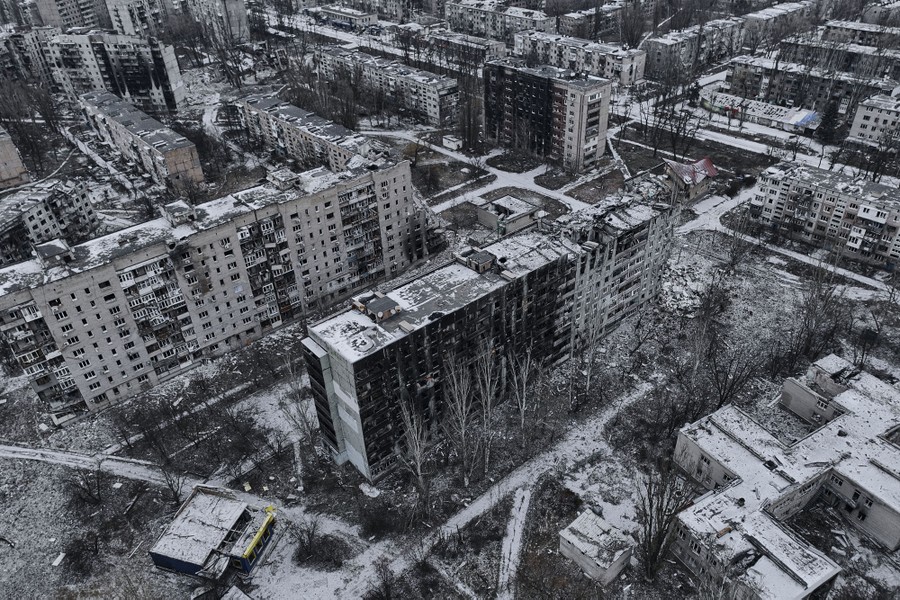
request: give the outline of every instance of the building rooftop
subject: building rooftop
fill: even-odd
[[[633,540],[611,525],[601,517],[590,510],[585,510],[576,519],[560,532],[560,536],[570,543],[583,554],[601,565],[609,566],[633,545]]]
[[[790,125],[811,128],[817,127],[820,121],[819,113],[808,109],[786,107],[757,100],[749,99],[722,92],[714,91],[709,93],[701,93],[714,107],[735,109],[740,108],[743,113],[748,116],[764,118]]]
[[[529,31],[519,32],[514,35],[547,43],[553,43],[561,46],[608,55],[633,56],[645,54],[644,50],[624,48],[620,45],[608,43],[596,42],[590,40],[537,31]]]
[[[860,106],[865,107],[870,107],[874,109],[896,111],[900,112],[900,96],[892,96],[884,94],[878,94],[860,102]]]
[[[744,23],[743,19],[736,17],[731,17],[724,19],[712,20],[702,25],[697,25],[681,30],[670,32],[661,36],[651,37],[646,40],[647,43],[655,43],[669,45],[675,45],[698,36],[702,33],[705,35],[713,34],[721,30],[742,30]]]
[[[374,16],[374,13],[369,13],[348,7],[337,5],[326,5],[319,8],[323,11],[355,17],[359,17]]]
[[[57,281],[78,273],[101,267],[138,250],[187,238],[201,231],[213,228],[238,216],[270,205],[295,200],[369,173],[368,162],[359,157],[349,163],[347,171],[335,174],[324,167],[301,173],[293,188],[282,191],[271,185],[261,185],[195,206],[193,219],[174,227],[167,217],[157,218],[72,247],[72,259],[64,264],[47,269],[36,259],[30,260],[0,268],[0,295]]]
[[[516,70],[523,73],[542,78],[546,78],[560,82],[570,87],[577,87],[585,90],[607,86],[611,86],[611,80],[604,78],[583,75],[572,70],[549,65],[543,65],[535,67],[528,67],[524,58],[509,57],[488,61],[485,65],[495,65]]]
[[[176,514],[172,522],[149,552],[180,560],[193,565],[204,565],[214,550],[219,549],[248,507],[246,503],[230,498],[224,494],[202,488],[195,489]]]
[[[444,40],[451,41],[460,44],[469,45],[475,47],[502,46],[506,47],[502,41],[489,39],[448,30],[437,30],[427,34],[427,39]]]
[[[836,20],[827,21],[824,27],[835,29],[844,29],[869,32],[877,32],[895,36],[900,35],[900,28],[896,27],[889,27],[877,24],[856,21]]]
[[[258,110],[263,111],[279,119],[307,132],[311,135],[341,147],[351,152],[365,156],[378,146],[364,136],[356,133],[339,124],[324,118],[314,113],[304,110],[270,95],[260,94],[251,94],[238,99],[240,103],[244,102]]]
[[[742,18],[750,20],[769,20],[777,18],[784,15],[803,10],[815,5],[816,3],[810,0],[803,2],[786,2],[743,15]]]
[[[439,318],[462,308],[481,297],[546,264],[579,251],[578,246],[568,241],[535,232],[529,232],[494,243],[435,270],[385,294],[400,308],[400,313],[378,322],[358,310],[350,309],[326,319],[310,327],[310,332],[349,361],[354,362]],[[497,267],[481,273],[469,265],[469,257],[477,264],[487,258]],[[372,298],[360,297],[356,301],[364,306]]]
[[[900,390],[866,373],[855,370],[850,363],[836,356],[829,356],[814,364],[800,385],[815,386],[815,377],[825,376],[842,390],[830,394],[817,387],[818,391],[839,409],[839,415],[793,444],[784,444],[735,406],[727,406],[682,429],[681,433],[732,473],[735,478],[729,486],[705,494],[679,516],[679,520],[700,536],[707,536],[715,540],[714,546],[728,561],[747,550],[755,550],[769,559],[759,561],[743,575],[768,590],[764,598],[803,598],[806,590],[817,588],[840,570],[835,563],[779,523],[767,510],[779,499],[805,485],[815,485],[830,471],[851,480],[894,511],[900,510],[900,449],[882,436],[900,426]]]
[[[195,145],[193,143],[119,97],[107,91],[95,91],[81,95],[80,99],[82,103],[93,107],[107,118],[118,123],[147,144],[153,146],[157,151],[164,153],[176,149]]]
[[[853,73],[813,68],[801,64],[764,57],[755,57],[747,55],[731,58],[730,63],[744,65],[748,67],[788,72],[827,79],[866,84],[891,94],[900,87],[900,83],[886,77],[879,78],[865,77],[859,77]]]
[[[356,49],[350,49],[339,46],[328,46],[320,48],[319,52],[338,57],[343,60],[357,64],[371,66],[387,74],[404,79],[433,86],[442,89],[457,87],[457,81],[452,78],[427,71],[407,66],[398,61],[386,59],[369,54]]]
[[[821,188],[852,196],[858,199],[860,203],[869,203],[881,205],[898,205],[900,201],[900,190],[893,186],[873,182],[863,178],[851,178],[838,172],[809,166],[785,162],[781,162],[768,168],[763,174],[766,178],[778,180],[788,179],[802,182],[811,187]]]

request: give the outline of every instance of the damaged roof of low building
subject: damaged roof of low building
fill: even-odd
[[[827,399],[841,409],[841,414],[793,444],[784,443],[737,407],[727,406],[682,429],[680,433],[737,476],[728,486],[707,494],[679,515],[679,520],[698,535],[715,539],[715,547],[729,559],[749,549],[772,559],[744,575],[771,592],[767,598],[805,597],[804,591],[821,585],[840,570],[834,562],[784,527],[767,512],[767,508],[798,487],[819,481],[829,472],[848,478],[896,512],[900,512],[900,448],[882,438],[885,433],[900,427],[900,390],[865,372],[858,372],[844,359],[831,355],[813,365],[833,378],[838,377],[846,389]]]

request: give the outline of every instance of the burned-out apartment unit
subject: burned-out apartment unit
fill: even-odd
[[[201,25],[207,38],[216,40],[216,44],[224,44],[228,46],[235,44],[246,43],[250,41],[250,33],[247,7],[244,0],[184,0],[176,5],[184,14],[188,15]]]
[[[290,186],[260,186],[193,207],[179,201],[165,206],[160,218],[70,247],[59,239],[35,247],[37,258],[0,269],[0,333],[40,398],[45,401],[57,422],[133,395],[188,368],[202,357],[219,355],[245,345],[279,327],[400,271],[425,254],[429,224],[426,212],[415,204],[408,162],[371,168],[367,165],[338,175],[322,168],[295,176]]]
[[[0,266],[25,260],[31,256],[33,246],[61,237],[71,244],[83,241],[99,226],[100,221],[91,204],[88,185],[84,183],[65,182],[53,179],[49,179],[34,184],[27,189],[15,192],[4,197],[0,203]]]
[[[605,151],[610,97],[613,83],[606,79],[580,75],[572,71],[551,66],[527,67],[524,59],[508,58],[487,63],[484,69],[485,137],[502,146],[525,150],[539,155],[571,172],[578,172],[592,168]]]
[[[399,62],[382,58],[354,49],[348,49],[337,46],[319,48],[315,53],[320,76],[332,80],[351,80],[374,93],[382,93],[388,98],[393,98],[409,111],[411,116],[438,127],[452,127],[456,122],[459,100],[458,82],[452,78],[407,66]]]
[[[368,293],[354,298],[351,308],[309,327],[303,345],[321,431],[337,462],[349,462],[371,481],[379,479],[395,465],[394,449],[401,437],[400,397],[407,397],[435,431],[443,411],[445,361],[455,360],[468,369],[489,347],[501,370],[508,354],[530,350],[551,365],[566,360],[577,347],[604,334],[655,297],[671,245],[674,214],[669,204],[645,204],[642,198],[618,198],[560,221],[547,223],[482,248],[472,247],[456,254],[454,261],[388,292]]]
[[[881,77],[874,77],[813,67],[766,57],[739,56],[731,60],[726,78],[729,93],[739,96],[787,106],[801,107],[823,113],[831,102],[837,103],[839,113],[853,115],[860,101],[877,94],[892,94],[900,85],[897,81]]]
[[[82,110],[88,122],[101,139],[113,146],[129,160],[138,164],[159,184],[178,190],[202,183],[204,176],[195,145],[185,138],[117,96],[108,92],[90,92],[79,97]]]
[[[92,91],[108,91],[133,104],[141,110],[153,113],[165,113],[175,111],[184,103],[185,89],[173,47],[152,38],[118,35],[107,32],[76,29],[50,38],[45,42],[45,53],[54,84],[74,102],[81,94]]]
[[[822,551],[809,543],[791,528],[788,520],[819,500],[835,508],[847,521],[890,552],[900,548],[900,405],[900,390],[857,368],[833,354],[812,364],[803,378],[790,378],[784,383],[779,402],[787,420],[795,422],[798,438],[770,431],[739,408],[729,405],[679,431],[674,459],[686,473],[709,491],[678,516],[673,553],[701,582],[739,598],[754,599],[823,597],[841,568]]]
[[[631,85],[644,79],[646,52],[636,49],[625,49],[621,45],[593,42],[589,40],[533,31],[516,33],[514,39],[514,54],[528,60],[534,60],[539,64],[544,64],[618,81],[622,85]]]
[[[30,176],[22,160],[21,156],[10,135],[6,130],[0,127],[0,189],[4,189],[17,186],[26,183],[30,181]]]
[[[1,74],[13,79],[35,79],[48,86],[54,83],[45,51],[48,40],[60,34],[60,29],[56,27],[24,27],[0,32],[0,64]]]
[[[895,265],[900,261],[900,193],[895,186],[876,183],[860,178],[852,178],[833,171],[802,165],[780,163],[767,169],[759,175],[756,191],[750,202],[750,215],[761,223],[794,238],[862,262],[884,266]]]
[[[326,165],[334,172],[342,171],[357,163],[358,159],[375,160],[384,153],[384,148],[376,142],[329,120],[268,95],[252,94],[236,101],[242,125],[250,138],[258,141],[268,148],[273,149],[307,167]]]

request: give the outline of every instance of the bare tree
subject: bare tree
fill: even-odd
[[[398,401],[403,430],[400,438],[395,446],[395,453],[400,463],[413,479],[418,495],[419,508],[423,515],[427,517],[430,509],[429,503],[430,481],[426,468],[429,437],[429,427],[422,409],[414,405],[413,399],[404,390]]]
[[[446,356],[443,363],[443,388],[445,404],[445,412],[442,423],[446,438],[460,460],[460,469],[464,487],[468,488],[472,477],[477,467],[482,437],[477,432],[477,407],[470,368],[455,356]]]
[[[674,527],[678,513],[691,505],[696,493],[694,486],[676,472],[676,468],[670,462],[664,462],[657,468],[653,468],[643,475],[638,490],[637,516],[640,526],[638,533],[638,547],[642,558],[645,577],[650,580],[654,579],[674,539]]]
[[[756,375],[760,366],[757,351],[744,345],[732,344],[716,341],[709,352],[708,369],[709,375],[716,398],[715,408],[720,408],[734,399]]]
[[[180,472],[171,464],[164,464],[159,467],[164,481],[165,486],[170,496],[171,501],[176,505],[180,505],[183,499],[183,495],[184,487],[187,481],[187,476]]]
[[[72,475],[69,481],[71,490],[74,496],[82,502],[93,505],[98,505],[102,503],[103,499],[103,491],[105,484],[105,476],[99,464],[90,470],[76,470]]]
[[[526,422],[529,412],[533,412],[532,399],[532,394],[536,381],[541,376],[541,363],[532,353],[532,349],[528,348],[524,353],[515,354],[511,352],[508,360],[510,385],[518,413],[519,418],[520,432],[523,437],[522,441],[524,446],[526,431]]]
[[[480,352],[475,361],[475,377],[481,409],[481,421],[484,474],[488,477],[490,466],[491,450],[494,434],[493,425],[495,406],[502,382],[502,366],[498,357],[499,350],[494,347],[492,341],[482,345]]]

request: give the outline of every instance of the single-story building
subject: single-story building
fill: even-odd
[[[704,158],[694,163],[682,163],[671,160],[664,159],[665,169],[666,174],[677,194],[688,201],[692,201],[708,193],[713,179],[718,175],[718,171],[709,158]]]
[[[500,235],[505,235],[513,233],[533,224],[535,220],[535,214],[539,211],[540,207],[527,201],[507,195],[495,200],[487,202],[477,207],[477,216],[479,223],[487,227]]]
[[[275,509],[271,507],[261,510],[250,507],[246,503],[236,499],[225,490],[202,486],[197,486],[178,510],[172,522],[149,552],[151,558],[157,567],[181,573],[219,581],[229,568],[245,574],[250,573],[271,541],[275,522]]]
[[[591,510],[585,510],[573,522],[560,532],[560,553],[575,562],[588,576],[604,585],[614,580],[629,563],[633,549],[633,541],[619,530],[615,528]]]

